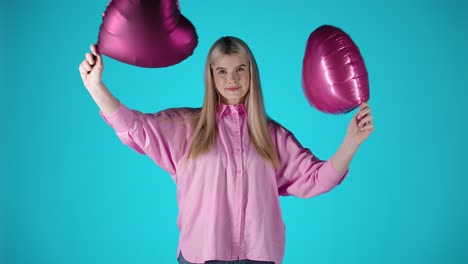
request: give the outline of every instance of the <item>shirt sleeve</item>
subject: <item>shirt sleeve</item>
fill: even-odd
[[[172,175],[175,181],[176,165],[183,153],[183,149],[180,148],[185,138],[183,128],[180,122],[169,122],[174,116],[174,111],[167,110],[152,114],[139,112],[141,111],[130,109],[120,102],[118,108],[110,114],[106,116],[101,110],[99,113],[106,123],[112,127],[123,144],[127,145],[139,153],[147,155],[163,169]]]
[[[330,160],[322,160],[315,156],[309,149],[302,146],[291,132],[280,126],[276,130],[276,145],[280,163],[280,169],[277,175],[278,191],[280,196],[295,196],[303,198],[309,198],[329,191],[341,183],[348,173],[349,169],[342,173],[336,170],[333,166]]]

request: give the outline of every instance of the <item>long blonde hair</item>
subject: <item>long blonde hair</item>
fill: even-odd
[[[268,129],[268,118],[265,112],[263,98],[260,81],[259,73],[256,61],[250,49],[245,42],[238,38],[230,36],[219,38],[211,47],[206,60],[204,72],[205,94],[203,106],[200,113],[194,118],[194,127],[192,140],[188,152],[187,159],[196,158],[210,149],[216,140],[217,132],[216,114],[217,106],[221,98],[216,89],[214,84],[211,66],[214,60],[224,55],[236,54],[249,61],[250,69],[250,88],[245,99],[245,105],[247,113],[247,120],[249,135],[254,146],[257,151],[265,160],[270,161],[275,169],[278,170],[280,166],[278,157]]]

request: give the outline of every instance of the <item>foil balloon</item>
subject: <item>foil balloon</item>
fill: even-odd
[[[361,103],[369,100],[369,86],[368,75],[364,61],[358,48],[349,35],[337,27],[325,25],[319,27],[310,34],[307,43],[303,61],[302,78],[303,89],[306,97],[310,104],[322,112],[334,114],[341,114],[349,112],[358,107]]]
[[[178,1],[176,0],[111,0],[108,4],[106,11],[103,14],[103,20],[99,30],[98,41],[97,46],[100,53],[125,63],[141,67],[153,68],[170,66],[179,63],[192,55],[194,50],[198,43],[198,37],[195,29],[192,23],[181,14]]]

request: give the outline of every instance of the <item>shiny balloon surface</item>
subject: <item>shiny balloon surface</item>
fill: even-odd
[[[369,88],[368,73],[362,56],[357,46],[347,33],[336,27],[328,25],[324,25],[319,27],[310,34],[307,43],[303,63],[302,80],[303,90],[308,101],[314,107],[323,112],[335,114],[340,114],[349,112],[358,107],[361,103],[369,100]]]
[[[186,59],[192,54],[198,43],[198,37],[195,28],[192,23],[181,14],[178,2],[177,0],[113,0],[109,2],[106,10],[103,14],[103,21],[100,27],[97,46],[100,53],[125,63],[141,67],[153,68],[170,66],[178,63]]]

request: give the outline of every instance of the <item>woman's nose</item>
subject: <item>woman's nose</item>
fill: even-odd
[[[238,74],[237,76],[236,72],[232,72],[234,73],[228,74],[228,81],[231,82],[236,82],[238,79]]]

